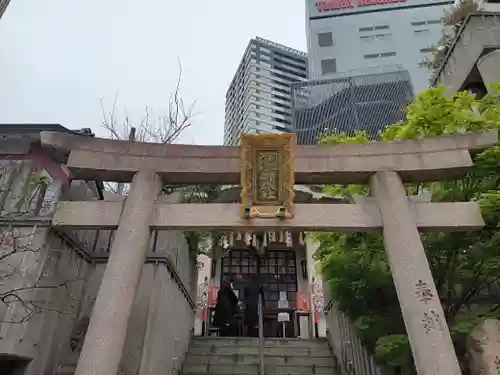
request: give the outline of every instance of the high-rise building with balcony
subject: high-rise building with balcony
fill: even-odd
[[[250,40],[240,64],[226,94],[224,140],[224,145],[237,145],[242,132],[250,133],[283,132],[292,130],[291,84],[307,80],[307,54],[298,50],[261,38],[257,37]]]

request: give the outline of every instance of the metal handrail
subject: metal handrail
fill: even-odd
[[[264,368],[264,345],[263,324],[263,304],[262,295],[263,294],[259,293],[258,300],[258,314],[259,324],[258,329],[259,343],[259,347],[260,369],[260,375],[265,375]]]

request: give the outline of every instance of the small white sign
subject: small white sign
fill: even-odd
[[[278,322],[286,322],[290,321],[290,317],[289,313],[283,312],[282,313],[278,313],[278,318],[277,316]]]

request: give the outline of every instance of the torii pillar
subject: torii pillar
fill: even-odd
[[[161,179],[156,173],[147,171],[139,171],[134,176],[130,190],[124,204],[106,268],[97,297],[76,370],[74,375],[116,375],[118,371],[126,336],[128,324],[147,253],[150,234],[149,220],[162,187]]]
[[[461,370],[457,358],[441,304],[416,223],[411,204],[399,175],[393,171],[382,171],[374,174],[370,181],[371,194],[376,198],[382,218],[384,243],[401,309],[415,362],[415,366],[419,375],[461,375]]]

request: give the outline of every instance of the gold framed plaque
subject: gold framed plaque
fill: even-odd
[[[294,214],[294,174],[293,163],[296,144],[296,135],[292,133],[279,133],[255,134],[243,133],[241,137],[241,191],[242,217],[247,218],[259,217],[264,218],[292,218]]]

